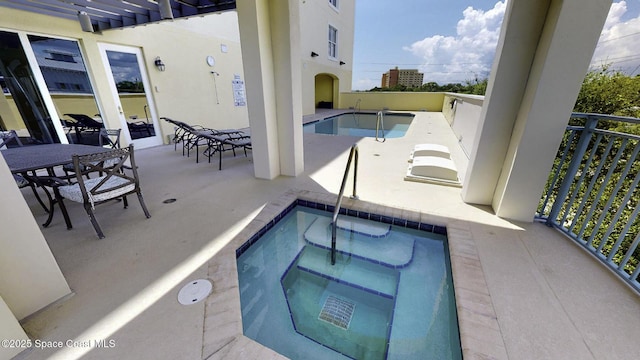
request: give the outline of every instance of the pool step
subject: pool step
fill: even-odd
[[[392,225],[383,223],[373,222],[357,218],[349,217],[338,217],[336,224],[337,228],[355,233],[362,234],[368,236],[377,238],[387,236],[389,233]]]
[[[410,235],[396,233],[389,233],[390,225],[382,223],[369,222],[369,224],[362,225],[365,220],[344,216],[338,219],[338,225],[342,224],[339,228],[336,235],[336,248],[339,252],[358,257],[376,263],[395,268],[400,268],[406,266],[413,260],[414,240]],[[305,241],[315,246],[326,249],[331,249],[331,219],[327,217],[318,217],[304,234]],[[363,235],[364,233],[356,230],[361,230],[376,234],[387,233],[383,236]],[[341,223],[342,218],[346,221]]]
[[[388,298],[394,298],[398,284],[399,274],[398,270],[393,269],[372,263],[368,261],[341,255],[337,257],[335,266],[330,264],[330,251],[313,246],[305,246],[297,264],[297,269],[331,280],[339,282],[370,293]]]

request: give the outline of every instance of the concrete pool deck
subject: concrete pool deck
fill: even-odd
[[[430,223],[446,225],[448,230],[465,358],[528,359],[624,359],[640,350],[640,329],[634,320],[640,312],[640,297],[572,242],[554,230],[538,223],[515,223],[496,217],[489,208],[462,203],[459,188],[404,181],[409,153],[416,143],[437,143],[449,146],[462,177],[467,159],[441,113],[419,112],[405,137],[378,143],[373,139],[304,134],[305,172],[296,178],[282,177],[269,181],[254,178],[251,158],[226,156],[222,172],[215,165],[182,156],[170,145],[136,151],[145,199],[153,218],[146,220],[135,200],[125,212],[117,202],[98,206],[97,216],[107,237],[98,241],[81,206],[68,206],[75,229],[68,231],[58,213],[50,227],[42,230],[74,294],[23,321],[30,338],[48,341],[113,339],[114,348],[66,347],[59,349],[34,349],[23,352],[17,359],[278,359],[283,357],[242,335],[234,249],[291,199],[301,197],[335,201],[351,144],[359,144],[358,201],[345,200],[343,205],[398,217],[424,218]],[[183,285],[198,277],[212,280],[214,292],[204,301],[187,307],[177,303],[177,293]],[[38,222],[46,217],[27,190],[23,192]],[[177,199],[173,204],[162,203],[169,198]]]

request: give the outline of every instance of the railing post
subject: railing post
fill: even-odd
[[[550,212],[546,221],[547,225],[552,226],[556,220],[560,211],[564,204],[564,200],[567,196],[574,178],[577,173],[594,131],[598,122],[598,118],[588,114],[583,132],[579,138],[575,153],[573,155],[555,199]]]
[[[355,143],[351,148],[345,171],[338,196],[338,199],[335,206],[332,218],[332,221],[331,225],[332,229],[331,248],[331,265],[335,265],[336,255],[337,219],[341,205],[342,199],[344,192],[346,183],[351,165],[353,159],[355,163],[354,174],[353,195],[350,197],[353,199],[357,199],[356,191],[357,175],[358,153],[358,147]]]

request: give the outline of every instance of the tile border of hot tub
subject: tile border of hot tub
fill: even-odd
[[[464,221],[405,209],[394,208],[361,200],[343,198],[342,207],[358,214],[379,214],[387,220],[400,219],[414,227],[416,223],[432,224],[439,229],[445,229],[448,241],[462,352],[465,359],[477,358],[508,359],[501,331],[487,285],[470,224]],[[274,351],[248,338],[243,335],[236,261],[236,250],[266,228],[274,225],[288,208],[293,209],[299,200],[320,204],[335,204],[338,197],[334,194],[292,189],[273,201],[266,204],[262,209],[225,247],[222,252],[214,257],[209,263],[209,277],[214,283],[214,295],[209,297],[205,304],[205,312],[203,342],[203,358],[214,359],[237,355],[267,356],[271,358],[285,358]]]

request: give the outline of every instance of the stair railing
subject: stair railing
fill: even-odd
[[[338,197],[333,214],[332,220],[331,257],[331,265],[335,265],[336,257],[336,248],[337,226],[337,220],[342,201],[343,196],[352,160],[354,160],[353,190],[353,193],[350,198],[353,199],[357,199],[356,191],[357,181],[358,155],[358,147],[355,143],[351,148],[348,159]]]
[[[377,114],[376,127],[376,131],[375,140],[379,142],[385,142],[386,138],[384,128],[384,115],[383,111],[379,111]],[[382,133],[382,141],[380,141],[379,134],[380,130]]]

